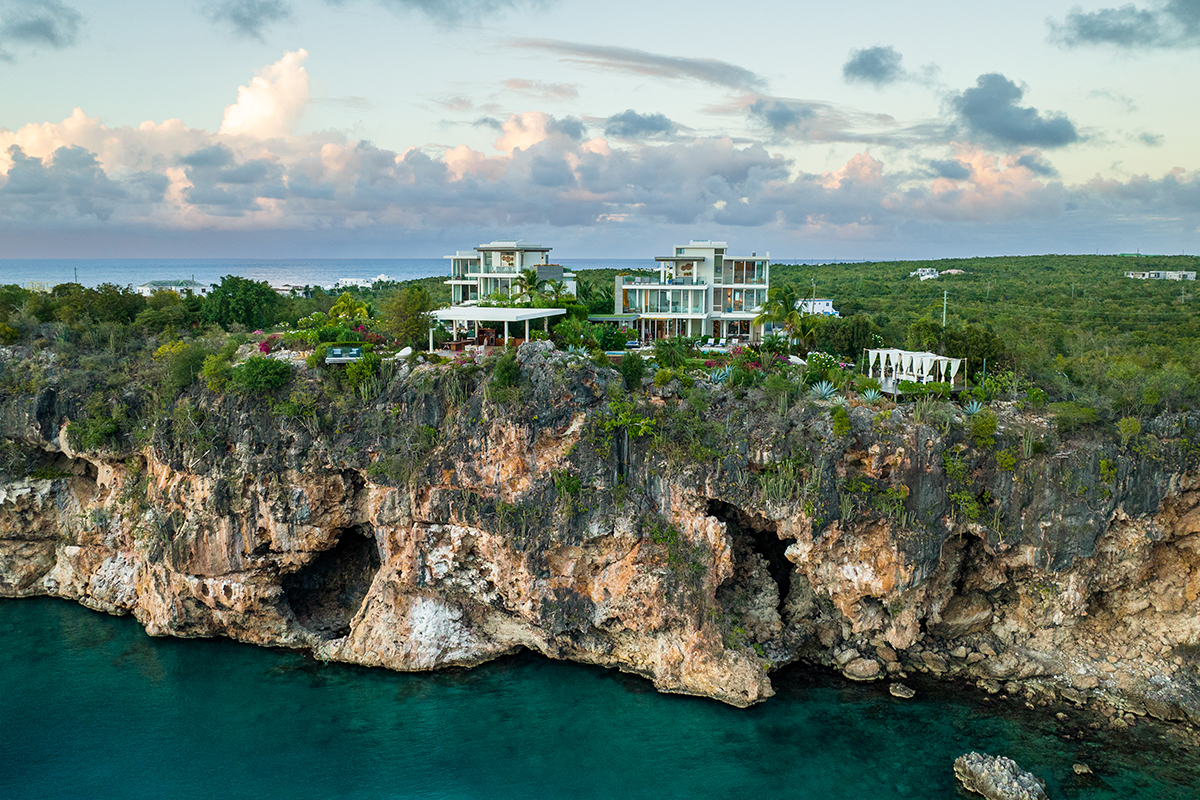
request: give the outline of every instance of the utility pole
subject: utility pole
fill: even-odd
[[[946,316],[947,302],[948,290],[943,290],[943,308],[942,323],[942,327],[945,328],[946,322]]]

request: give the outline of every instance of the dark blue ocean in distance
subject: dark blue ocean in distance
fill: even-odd
[[[419,798],[423,800],[692,798],[959,799],[952,771],[953,758],[971,749],[1010,756],[1049,782],[1050,798],[1194,800],[1200,793],[1196,759],[1160,729],[1139,721],[1131,736],[1075,738],[1081,719],[1061,724],[1050,714],[967,690],[949,691],[917,682],[917,700],[897,701],[881,686],[858,686],[794,669],[776,677],[777,696],[751,709],[735,709],[710,700],[657,694],[646,681],[613,671],[521,655],[469,670],[410,674],[321,663],[301,654],[214,640],[153,639],[132,618],[111,618],[62,600],[0,600],[0,798],[32,798]],[[1077,777],[1072,764],[1087,762],[1097,774]]]
[[[329,286],[341,278],[373,279],[382,274],[398,281],[449,274],[449,263],[443,258],[412,258],[408,259],[37,259],[0,259],[0,284],[30,284],[51,286],[76,281],[86,286],[96,286],[103,283],[138,286],[149,281],[191,278],[206,284],[217,283],[225,275],[232,274],[277,285],[287,283],[299,285]],[[559,259],[563,265],[577,269],[654,269],[653,258],[637,259],[564,258]],[[773,259],[778,263],[824,264],[841,262],[827,261]]]

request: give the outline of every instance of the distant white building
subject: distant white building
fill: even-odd
[[[1134,279],[1145,280],[1181,280],[1196,281],[1196,272],[1192,271],[1126,271],[1125,277]]]
[[[802,315],[817,315],[838,317],[841,315],[833,308],[833,299],[803,299],[796,302],[795,307]]]
[[[514,240],[499,240],[477,246],[471,251],[460,251],[443,257],[450,261],[450,279],[446,282],[451,288],[453,306],[478,301],[496,293],[510,296],[514,294],[514,283],[520,272],[526,269],[536,269],[539,281],[562,281],[573,295],[576,291],[576,276],[559,265],[549,263],[548,254],[552,248],[518,239]]]
[[[938,270],[935,268],[919,268],[919,269],[909,274],[909,277],[917,277],[922,281],[938,278],[939,274]]]
[[[390,282],[392,279],[387,274],[381,274],[372,279],[358,278],[340,278],[332,285],[324,287],[327,291],[345,290],[350,288],[369,289],[373,288],[375,283],[381,283]]]
[[[206,296],[210,290],[209,286],[190,279],[182,280],[158,280],[150,281],[137,287],[137,292],[143,296],[148,297],[159,291],[172,291],[182,296],[190,294],[201,296]]]

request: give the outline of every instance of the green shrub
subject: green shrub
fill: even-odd
[[[290,362],[258,356],[254,356],[232,369],[229,382],[236,391],[243,394],[259,394],[273,391],[286,385],[292,377],[292,367]]]
[[[1048,408],[1054,417],[1057,430],[1060,434],[1078,430],[1098,422],[1099,414],[1096,409],[1075,401],[1051,403]]]
[[[356,389],[366,381],[377,376],[382,360],[380,356],[374,353],[365,353],[360,360],[348,363],[346,367],[346,377],[351,388]]]
[[[207,356],[204,347],[200,344],[181,341],[175,341],[161,346],[153,355],[153,359],[164,366],[164,385],[173,394],[191,385],[202,372]]]
[[[7,324],[0,323],[0,344],[8,345],[14,343],[19,339],[20,333],[18,329]]]
[[[851,429],[851,424],[848,411],[844,405],[839,405],[834,408],[832,415],[833,423],[833,434],[836,436],[844,436],[850,433]]]
[[[95,394],[88,401],[80,419],[71,421],[67,429],[68,439],[74,449],[81,451],[92,451],[112,446],[121,426],[102,396]]]
[[[1117,426],[1123,447],[1128,446],[1129,442],[1137,437],[1141,432],[1141,421],[1134,417],[1124,417],[1117,422]]]
[[[982,449],[991,449],[995,444],[995,435],[998,425],[997,416],[989,411],[983,411],[970,418],[971,436],[976,446]]]
[[[619,366],[619,370],[624,380],[627,390],[631,391],[640,387],[646,370],[645,361],[638,352],[628,352],[623,357]]]
[[[675,376],[673,370],[665,367],[656,371],[653,382],[656,387],[664,387],[673,380]]]
[[[1010,448],[999,451],[996,455],[997,466],[1002,470],[1007,471],[1014,471],[1017,463],[1017,457],[1014,451]]]
[[[492,382],[497,388],[512,388],[518,385],[521,375],[521,369],[514,352],[510,350],[506,352],[497,360],[493,371]]]

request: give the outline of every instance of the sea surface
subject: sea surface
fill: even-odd
[[[1048,782],[1051,798],[1194,799],[1200,795],[1196,758],[1144,721],[1129,736],[1062,739],[1083,723],[1072,709],[1070,723],[968,690],[948,691],[919,683],[916,701],[895,700],[880,685],[860,686],[790,668],[775,676],[776,698],[741,710],[703,699],[658,694],[640,677],[526,655],[508,658],[474,669],[411,674],[322,663],[298,653],[213,640],[150,639],[133,619],[101,615],[67,601],[41,598],[0,602],[0,798],[402,798],[455,799],[797,798],[863,800],[961,798],[951,771],[954,758],[972,749],[1010,756]],[[1087,762],[1097,774],[1079,778],[1071,768],[1075,762]]]
[[[398,281],[449,274],[449,263],[443,258],[412,258],[407,259],[19,259],[0,259],[0,285],[11,284],[41,288],[71,282],[93,287],[103,283],[137,286],[151,280],[192,279],[205,284],[218,283],[224,275],[235,275],[274,284],[289,283],[299,285],[330,286],[340,278],[374,279],[381,274]],[[642,259],[562,258],[561,264],[576,269],[655,269],[653,258]],[[841,262],[827,261],[774,259],[778,263],[824,264]]]

